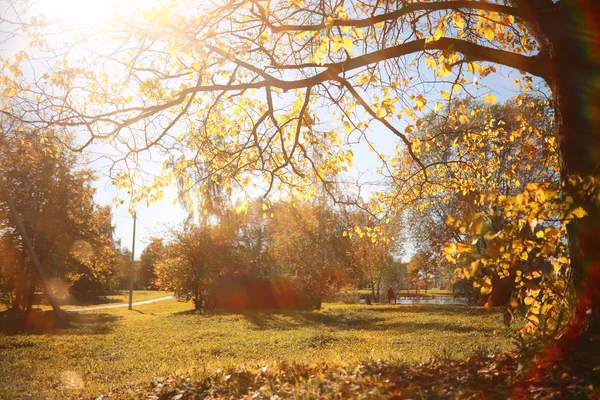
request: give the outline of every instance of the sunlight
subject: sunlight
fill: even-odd
[[[0,0],[0,399],[58,400],[76,398],[114,399],[241,398],[600,399],[600,136],[600,52],[600,0],[330,0]]]
[[[123,18],[127,18],[133,15],[138,11],[156,6],[160,2],[157,0],[88,0],[84,1],[78,0],[40,0],[34,4],[33,9],[38,13],[52,18],[56,18],[69,24],[80,25],[95,25],[118,17]]]

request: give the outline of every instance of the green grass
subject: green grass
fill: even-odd
[[[501,352],[514,350],[507,330],[503,328],[501,315],[497,313],[487,314],[480,308],[456,306],[375,306],[326,304],[321,312],[296,312],[288,314],[253,313],[245,315],[228,314],[202,315],[193,312],[191,304],[168,300],[136,307],[134,311],[118,308],[76,315],[70,327],[44,333],[28,331],[11,331],[6,321],[0,320],[0,398],[70,398],[79,396],[90,397],[118,388],[128,396],[134,396],[134,389],[147,385],[151,378],[195,370],[204,371],[243,365],[253,368],[282,360],[302,362],[328,362],[352,365],[363,361],[384,360],[390,362],[420,362],[438,358],[462,359],[491,351]],[[69,382],[80,389],[65,388]]]

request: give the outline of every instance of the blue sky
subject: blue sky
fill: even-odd
[[[139,204],[137,208],[138,222],[136,236],[136,254],[138,258],[142,250],[148,244],[150,236],[163,236],[169,227],[179,226],[185,218],[186,213],[180,205],[173,202],[177,197],[176,187],[166,189],[164,199],[151,205]],[[487,85],[489,89],[480,90],[481,95],[492,89],[499,101],[504,101],[512,97],[516,93],[511,79],[518,76],[518,72],[505,68],[499,68],[497,73],[488,77],[482,82]],[[111,183],[107,176],[107,162],[99,160],[89,164],[98,171],[96,201],[101,204],[113,204],[112,199],[117,196],[126,200],[128,196],[126,192],[117,190]],[[113,208],[115,229],[115,237],[121,240],[123,247],[131,248],[133,219],[128,212],[127,201],[124,205],[117,208]],[[369,151],[365,145],[356,145],[351,148],[355,154],[355,169],[348,174],[355,177],[359,171],[372,171],[365,176],[369,179],[378,177],[375,171],[378,165],[373,153]],[[399,139],[378,124],[373,124],[369,136],[378,151],[388,154],[392,151]],[[160,158],[156,157],[150,162],[142,160],[142,165],[150,170],[160,167]],[[110,150],[95,147],[88,156],[93,157]],[[510,72],[510,78],[506,79]]]

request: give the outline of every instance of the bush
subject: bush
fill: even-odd
[[[358,304],[360,300],[361,295],[359,290],[352,286],[342,287],[339,291],[336,291],[327,296],[326,300],[330,302],[336,303],[347,304]]]
[[[320,309],[322,300],[316,296],[302,291],[286,280],[275,278],[255,278],[242,275],[221,277],[211,292],[209,301],[214,309],[223,311],[236,312],[272,310],[299,310]]]
[[[472,305],[478,304],[481,302],[480,289],[478,288],[474,288],[473,285],[474,279],[457,279],[452,286],[452,293],[454,297],[466,298],[469,304]]]
[[[72,284],[69,291],[72,296],[79,301],[87,301],[95,299],[102,296],[106,295],[106,290],[105,285],[85,275],[79,279]]]

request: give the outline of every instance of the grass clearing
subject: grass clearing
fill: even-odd
[[[147,385],[153,377],[190,372],[194,369],[203,371],[240,366],[256,367],[283,360],[294,362],[327,362],[352,365],[363,361],[422,362],[437,358],[462,359],[488,352],[506,352],[514,349],[509,332],[503,327],[501,315],[494,313],[488,314],[476,307],[423,305],[405,306],[376,306],[328,304],[319,312],[295,312],[287,314],[252,313],[243,315],[233,314],[201,315],[194,312],[190,303],[168,300],[136,307],[133,312],[122,308],[102,310],[75,315],[70,327],[45,333],[26,331],[11,331],[5,320],[0,319],[0,398],[64,398],[81,396],[90,397],[118,388],[133,397],[135,389]]]
[[[85,307],[90,307],[121,304],[128,303],[129,299],[129,291],[119,291],[112,294],[88,301],[74,301],[64,300],[65,303],[60,305],[62,309],[67,310]],[[171,295],[174,293],[173,292],[153,290],[135,290],[133,294],[133,302],[150,300]],[[48,304],[44,304],[40,306],[43,310],[51,310],[51,306]]]

